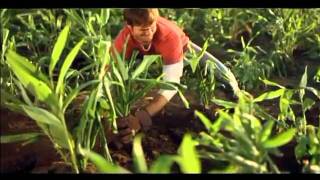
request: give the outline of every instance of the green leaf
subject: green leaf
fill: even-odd
[[[303,107],[304,111],[305,111],[311,108],[315,103],[315,101],[309,98],[305,98],[305,100],[303,102]]]
[[[237,104],[233,102],[223,100],[219,99],[215,99],[215,98],[211,100],[212,102],[220,106],[222,106],[229,109],[231,108],[235,108]]]
[[[143,135],[139,134],[135,136],[133,144],[133,160],[135,168],[138,173],[146,173],[147,171],[147,165],[145,159],[144,153],[141,144],[142,136]]]
[[[132,82],[138,82],[148,85],[156,86],[160,88],[160,89],[167,90],[176,90],[178,89],[174,84],[169,82],[156,79],[142,79],[138,78],[136,79],[132,79]]]
[[[307,132],[311,148],[309,152],[312,154],[316,153],[317,152],[312,152],[310,151],[312,151],[313,147],[315,151],[316,151],[317,148],[314,147],[319,147],[318,148],[319,150],[320,144],[320,140],[318,136],[317,138],[316,131],[316,127],[315,127],[312,125],[307,125]]]
[[[117,116],[116,115],[116,111],[112,96],[111,91],[111,87],[109,79],[106,76],[103,80],[103,83],[104,91],[106,94],[112,110],[110,113],[111,113],[111,117],[114,129],[118,130],[117,129],[117,125],[116,120]]]
[[[266,172],[266,168],[265,165],[261,164],[261,165],[258,163],[254,161],[248,159],[244,157],[231,152],[226,152],[224,156],[229,160],[237,164],[238,166],[246,168],[251,169],[257,172]]]
[[[155,160],[151,166],[150,171],[152,173],[170,173],[171,167],[175,160],[175,156],[165,155],[161,155],[156,161]]]
[[[195,110],[195,115],[199,117],[201,121],[204,125],[208,131],[209,131],[212,125],[210,120],[202,113],[197,110]]]
[[[78,94],[80,91],[89,86],[92,85],[98,84],[101,81],[97,80],[93,80],[89,81],[81,85],[77,88],[73,89],[67,97],[66,97],[63,108],[64,109],[62,109],[64,113],[65,111],[68,106],[72,101]]]
[[[125,65],[126,61],[125,63],[125,58],[122,59],[121,57],[117,51],[117,50],[113,45],[114,50],[115,51],[113,51],[116,56],[115,62],[116,66],[116,68],[120,71],[122,79],[125,81],[128,79],[128,70]]]
[[[196,142],[197,141],[192,140],[192,138],[190,134],[185,134],[181,144],[178,150],[179,156],[178,162],[183,173],[201,173],[201,164],[197,153],[195,148]]]
[[[315,89],[316,88],[310,87],[306,87],[306,89],[313,93],[319,100],[320,98],[320,91]]]
[[[108,9],[101,9],[101,16],[100,14],[101,20],[101,26],[104,26],[106,23],[107,25],[107,23],[109,19],[110,14],[110,10]]]
[[[198,65],[198,64],[206,51],[207,47],[208,47],[208,43],[209,39],[207,39],[204,44],[202,48],[200,53],[199,54],[198,53],[196,57],[192,58],[189,62],[193,73],[195,73],[196,69]]]
[[[251,129],[257,133],[260,132],[261,128],[262,130],[260,120],[254,116],[250,114],[246,113],[242,113],[241,116],[242,118],[247,119],[248,119],[250,123]]]
[[[94,163],[97,168],[98,168],[99,172],[106,173],[130,173],[129,171],[119,166],[115,165],[114,165],[109,162],[104,158],[100,155],[92,151],[81,148],[79,148],[79,153],[88,158],[89,158],[90,161]]]
[[[224,119],[220,117],[212,124],[210,132],[210,134],[213,136],[219,131],[223,123]]]
[[[33,76],[38,79],[43,80],[41,81],[45,82],[48,86],[50,83],[48,79],[43,73],[38,70],[37,69],[35,65],[31,63],[28,59],[18,54],[14,51],[10,49],[9,49],[6,54],[7,59],[8,61],[6,62],[13,64],[13,62],[15,67],[17,66],[24,71],[29,74]]]
[[[262,142],[266,141],[269,137],[272,131],[273,126],[275,122],[276,121],[270,120],[269,120],[264,124],[263,129],[260,134],[260,142]]]
[[[21,105],[23,104],[21,100],[17,97],[13,95],[10,93],[6,92],[6,90],[4,89],[0,89],[0,93],[1,91],[0,96],[1,97],[0,100],[1,104],[5,104],[7,102],[13,102],[14,104]]]
[[[161,57],[158,55],[145,55],[142,62],[140,64],[135,70],[132,74],[131,77],[133,79],[137,78],[142,72],[146,72],[146,71],[152,63],[159,59]]]
[[[3,143],[12,143],[24,141],[28,141],[30,140],[39,138],[39,137],[44,134],[41,133],[20,133],[22,134],[8,135],[2,135],[1,138],[0,142]]]
[[[303,74],[299,84],[300,87],[306,87],[307,85],[307,65],[305,68],[304,74]]]
[[[65,46],[68,36],[68,35],[70,28],[70,24],[66,25],[59,35],[57,40],[54,46],[53,51],[51,55],[51,59],[49,67],[49,74],[51,78],[52,76],[52,74],[56,64],[60,58],[62,52]]]
[[[218,77],[222,78],[226,83],[230,84],[235,95],[238,96],[240,92],[241,92],[239,88],[238,83],[234,75],[228,67],[227,67],[216,58],[214,56],[210,55],[208,61],[205,62],[208,63],[212,66],[214,67],[215,71],[214,71]]]
[[[63,84],[64,78],[69,68],[74,60],[74,59],[78,53],[81,47],[84,42],[83,38],[81,41],[77,43],[77,44],[71,51],[67,56],[62,66],[59,76],[56,88],[56,93],[57,95],[59,91],[62,92],[63,92]]]
[[[286,88],[274,82],[270,81],[266,79],[262,79],[259,77],[260,80],[264,82],[263,83],[270,86],[274,86],[278,87],[282,89],[284,89]]]
[[[295,155],[297,159],[301,159],[303,156],[307,154],[307,150],[308,138],[305,136],[304,136],[300,137],[300,138],[297,145],[296,146],[294,150],[295,151]]]
[[[270,120],[277,121],[277,119],[272,116],[268,113],[262,108],[257,104],[254,104],[254,108],[258,117],[265,120]]]
[[[294,128],[292,128],[275,136],[265,141],[264,140],[263,147],[266,148],[275,148],[283,145],[291,141],[294,136],[296,132],[296,129]]]
[[[17,85],[21,92],[22,97],[26,104],[30,105],[31,107],[32,103],[28,95],[27,96],[27,92],[26,92],[24,87],[23,86],[19,81],[14,78],[15,79],[13,79],[16,85]]]
[[[105,74],[105,70],[107,64],[108,66],[110,63],[110,56],[109,51],[111,44],[111,42],[109,41],[105,41],[101,40],[99,44],[98,55],[99,58],[101,62],[101,66],[100,73],[103,74],[101,73]]]
[[[139,92],[139,96],[146,92],[151,88],[156,85],[161,89],[165,90],[176,90],[181,99],[184,104],[185,107],[188,108],[189,108],[189,103],[187,99],[185,97],[181,91],[177,86],[184,88],[183,85],[166,81],[159,80],[161,76],[159,76],[156,80],[154,79],[140,79],[138,78],[131,81],[142,82],[146,84],[144,87],[143,92],[144,93]],[[135,98],[132,99],[136,99],[136,96]]]
[[[24,110],[28,115],[30,117],[37,122],[37,123],[47,135],[51,136],[57,144],[64,148],[68,148],[68,136],[67,138],[64,132],[65,131],[63,126],[59,119],[54,115],[46,110],[41,108],[29,106],[22,106]]]
[[[34,75],[35,71],[35,67],[24,58],[20,56],[13,51],[8,49],[8,53],[6,55],[7,59],[7,63],[9,64],[13,71],[25,88],[40,100],[49,104],[54,102],[52,91],[46,83],[39,79]]]
[[[254,102],[260,102],[266,100],[274,99],[281,96],[284,93],[285,89],[277,89],[279,90],[271,91],[264,93],[257,98],[254,99]]]
[[[300,85],[301,89],[299,89],[299,94],[301,102],[302,101],[304,94],[305,96],[305,91],[304,87],[306,87],[307,83],[307,67],[306,65],[304,73],[300,81],[299,87]]]
[[[6,52],[7,46],[6,47],[7,41],[7,37],[8,39],[9,33],[10,32],[7,28],[3,28],[2,31],[2,42],[3,40],[2,45],[1,59],[2,58],[3,58]]]
[[[180,98],[182,101],[184,105],[187,109],[190,108],[189,105],[189,103],[183,94],[179,89],[178,91],[178,95],[179,93]]]
[[[238,120],[234,120],[229,114],[221,110],[218,110],[219,116],[219,118],[224,119],[222,120],[227,122],[226,125],[225,129],[229,131],[234,131],[234,128],[238,127],[242,127],[241,124],[239,124]]]

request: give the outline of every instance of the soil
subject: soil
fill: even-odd
[[[142,144],[146,160],[149,165],[161,154],[176,154],[184,133],[188,132],[196,134],[205,129],[199,120],[195,118],[193,111],[196,109],[204,112],[211,119],[215,119],[213,110],[210,111],[199,105],[198,99],[194,97],[194,94],[187,94],[186,98],[190,101],[191,109],[186,109],[178,96],[171,100],[167,106],[153,119],[154,124],[150,130],[144,133]],[[41,137],[38,141],[29,144],[23,145],[19,143],[1,144],[1,173],[71,173],[71,168],[63,162],[53,147],[49,139],[45,137]],[[39,131],[37,125],[29,118],[6,109],[0,108],[1,126],[1,135],[5,135]],[[301,165],[298,164],[294,156],[294,144],[291,143],[279,149],[285,154],[280,158],[275,158],[275,161],[281,171],[290,172],[301,172]],[[132,166],[131,145],[124,146],[120,149],[110,143],[110,150],[113,160],[118,164],[132,171]],[[314,125],[319,126],[319,106],[317,106],[306,113],[309,122]],[[278,106],[276,102],[268,101],[262,105],[276,117],[278,110]],[[213,165],[207,162],[203,161],[204,169],[210,169]],[[136,106],[141,106],[151,100],[147,98]],[[95,167],[91,167],[87,172],[92,173],[96,172]],[[220,95],[224,99],[228,96],[220,91]],[[179,169],[173,166],[173,172],[179,172]]]

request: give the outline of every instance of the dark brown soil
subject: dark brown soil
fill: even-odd
[[[198,105],[193,105],[198,103],[196,98],[189,98],[191,105],[191,109],[185,109],[178,97],[172,100],[157,116],[153,118],[154,125],[149,131],[144,133],[142,144],[147,163],[149,164],[162,154],[175,154],[181,142],[183,135],[187,132],[196,134],[205,129],[200,121],[196,119],[193,112],[196,109],[203,112],[211,118],[209,119],[215,119],[214,114],[214,110],[208,110]],[[5,144],[1,144],[1,173],[71,173],[71,168],[62,161],[47,137],[42,137],[39,141],[25,145],[17,143]],[[29,118],[10,111],[6,109],[0,108],[1,126],[1,135],[5,135],[39,131],[37,125]],[[299,172],[302,168],[297,162],[294,156],[294,144],[289,144],[280,150],[286,154],[281,158],[275,158],[276,163],[282,171],[295,172]],[[116,163],[130,170],[133,170],[131,151],[133,146],[129,145],[124,146],[120,149],[115,146],[110,145],[111,156]],[[307,112],[308,119],[308,123],[319,126],[319,105]],[[271,114],[277,115],[278,105],[274,102],[270,102],[263,104]],[[94,173],[96,168],[92,167],[88,172]],[[208,166],[213,166],[209,163],[204,162]],[[140,106],[148,102],[141,102]],[[205,169],[210,169],[210,167],[202,167]]]
[[[26,172],[24,173],[30,172],[36,167],[40,168],[50,166],[53,161],[59,159],[59,157],[52,145],[49,139],[45,137],[41,137],[36,143],[32,143],[24,145],[21,145],[21,143],[15,143],[5,144],[1,143],[1,173]],[[1,135],[7,135],[39,131],[39,129],[33,120],[29,119],[29,118],[10,111],[6,109],[0,109],[1,125]]]

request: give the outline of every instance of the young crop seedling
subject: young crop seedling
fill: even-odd
[[[81,90],[93,84],[98,83],[95,81],[90,81],[78,87],[74,88],[71,92],[67,93],[65,89],[66,75],[72,63],[79,51],[82,45],[85,41],[81,39],[68,54],[63,62],[58,78],[57,82],[54,81],[53,76],[53,72],[57,63],[61,59],[61,55],[66,43],[70,29],[70,25],[68,23],[60,34],[54,47],[51,56],[48,75],[45,74],[38,70],[29,60],[10,49],[6,53],[6,61],[13,72],[19,81],[15,81],[16,84],[20,89],[22,93],[23,101],[17,100],[12,101],[13,97],[3,91],[1,95],[4,99],[3,100],[4,104],[13,106],[19,109],[36,122],[41,129],[43,134],[47,136],[51,141],[56,149],[67,164],[71,162],[72,169],[75,173],[79,173],[81,169],[79,169],[79,160],[77,157],[77,150],[76,137],[72,136],[70,130],[67,126],[67,121],[65,118],[65,112],[71,102]],[[31,94],[34,99],[33,101],[30,96]],[[11,137],[1,137],[6,139]]]

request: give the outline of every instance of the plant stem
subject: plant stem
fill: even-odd
[[[65,121],[64,115],[60,113],[59,115],[61,120],[62,120],[65,136],[67,139],[68,144],[71,158],[72,166],[72,167],[77,175],[79,172],[79,170],[76,158],[76,155],[74,151],[74,147],[73,146],[74,142],[72,138],[71,136],[70,138],[68,131]]]
[[[275,173],[280,174],[281,173],[277,167],[268,154],[267,153],[266,158],[270,165],[271,169],[273,169]]]

